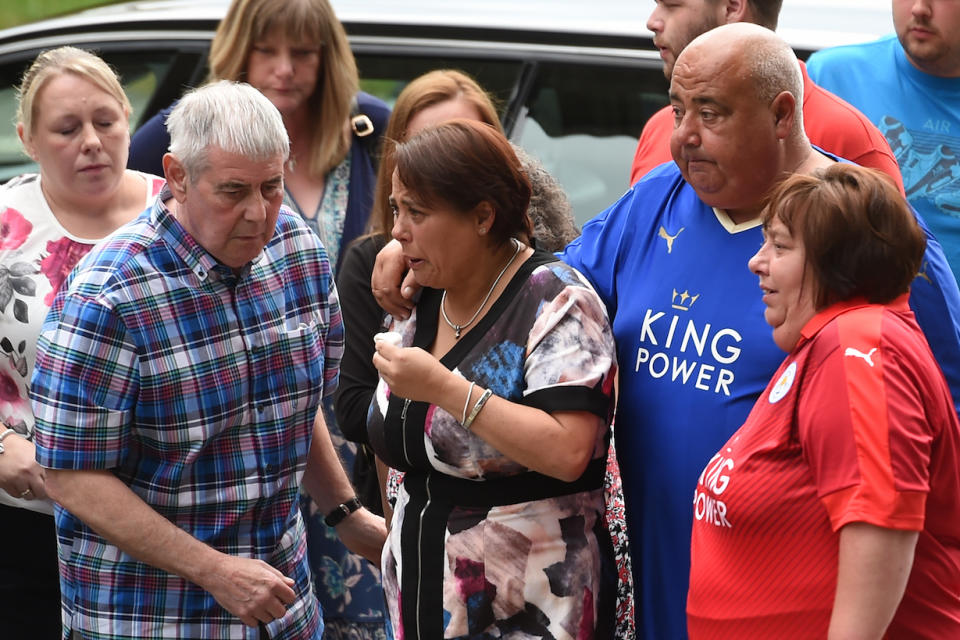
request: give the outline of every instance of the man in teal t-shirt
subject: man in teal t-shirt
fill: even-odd
[[[806,66],[813,81],[856,106],[884,133],[899,162],[908,200],[925,220],[942,245],[955,276],[960,278],[960,4],[954,0],[892,0],[895,33],[874,42],[828,49],[812,54]]]

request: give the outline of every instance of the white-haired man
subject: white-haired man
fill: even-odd
[[[800,61],[800,68],[803,75],[803,93],[802,106],[806,133],[812,144],[855,163],[885,171],[903,189],[899,168],[892,152],[878,129],[856,108],[814,83],[807,74],[806,67]],[[697,36],[721,25],[742,22],[752,23],[776,30],[783,0],[657,0],[647,22],[647,27],[654,35],[653,42],[660,52],[666,77],[670,79],[675,61],[683,49]],[[673,127],[672,109],[669,105],[652,115],[643,128],[631,168],[630,183],[635,183],[658,164],[671,161],[669,140]]]
[[[243,626],[259,627],[260,638],[321,638],[322,615],[312,593],[299,500],[301,483],[357,550],[375,559],[386,533],[381,520],[361,509],[335,454],[318,406],[335,389],[342,343],[340,314],[326,253],[314,234],[294,215],[283,208],[283,169],[290,147],[280,114],[264,96],[249,86],[220,81],[185,95],[167,120],[172,142],[163,163],[168,186],[150,209],[89,255],[60,293],[41,335],[32,398],[37,417],[37,457],[47,471],[47,489],[56,502],[65,633],[84,638],[184,638],[249,637]]]

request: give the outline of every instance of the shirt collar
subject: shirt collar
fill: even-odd
[[[880,305],[874,305],[862,297],[858,297],[836,303],[819,312],[805,324],[801,331],[801,338],[799,345],[812,338],[825,326],[833,320],[844,313],[857,309],[870,306],[883,306],[898,312],[909,311],[909,293],[905,293],[886,304]]]
[[[806,107],[808,98],[813,93],[813,84],[808,74],[805,62],[801,60],[798,60],[802,76],[803,86],[803,107]]]

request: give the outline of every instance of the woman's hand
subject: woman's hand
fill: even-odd
[[[3,440],[4,453],[0,454],[0,487],[14,498],[33,499],[46,499],[45,484],[45,470],[35,461],[35,446],[32,442],[18,435],[12,434]]]
[[[397,347],[385,341],[377,341],[373,362],[382,379],[388,384],[391,393],[406,399],[441,404],[438,399],[443,397],[444,387],[452,374],[437,358],[418,347],[405,348]]]

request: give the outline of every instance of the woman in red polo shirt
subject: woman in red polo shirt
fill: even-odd
[[[777,188],[764,215],[764,243],[748,265],[758,277],[775,342],[789,354],[741,427],[703,469],[695,494],[691,576],[687,607],[690,638],[960,638],[960,429],[950,392],[907,303],[910,284],[920,268],[926,240],[904,198],[876,171],[839,163],[812,176],[794,175]]]

